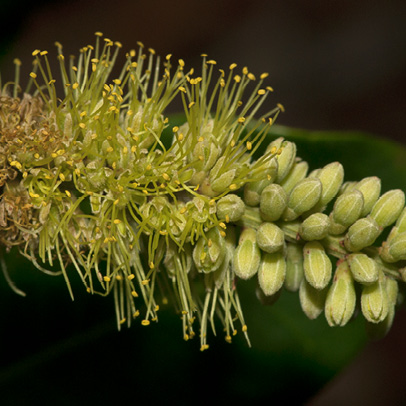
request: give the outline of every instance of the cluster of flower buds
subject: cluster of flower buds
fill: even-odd
[[[193,69],[185,71],[185,61],[179,60],[174,70],[169,54],[162,64],[152,48],[145,52],[143,44],[128,53],[121,73],[114,79],[109,79],[121,45],[97,34],[96,45],[83,47],[77,61],[72,57],[67,65],[61,47],[57,42],[61,74],[54,79],[45,51],[34,50],[34,66],[27,89],[20,99],[19,70],[20,62],[16,60],[16,79],[0,88],[0,242],[7,252],[15,245],[40,271],[62,273],[73,296],[68,276],[74,271],[78,273],[88,293],[106,296],[113,292],[118,327],[142,315],[142,326],[158,320],[158,309],[172,297],[182,320],[184,338],[188,339],[199,333],[202,350],[206,349],[208,324],[216,332],[215,315],[221,320],[228,343],[237,332],[237,322],[247,338],[247,330],[237,290],[239,279],[258,278],[258,298],[264,303],[274,303],[282,289],[298,291],[303,312],[312,320],[323,312],[330,326],[343,326],[354,316],[357,305],[357,283],[361,288],[360,308],[372,334],[382,335],[390,328],[398,298],[398,281],[406,278],[406,222],[405,195],[400,189],[381,194],[381,182],[375,177],[344,183],[344,168],[337,161],[309,173],[309,165],[296,156],[296,144],[279,138],[264,146],[270,127],[283,108],[281,104],[257,119],[253,117],[273,89],[262,84],[267,74],[260,75],[259,80],[245,67],[237,74],[235,63],[213,80],[216,62],[203,55],[201,75],[195,77]],[[165,115],[166,108],[175,97],[181,97],[187,121],[182,126],[173,126]],[[381,246],[376,242],[387,227],[395,224]],[[65,97],[57,98],[57,85],[62,85]],[[248,96],[243,97],[248,86],[254,86]]]

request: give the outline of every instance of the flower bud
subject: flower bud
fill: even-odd
[[[210,185],[212,190],[217,194],[219,194],[223,192],[228,189],[228,187],[232,184],[236,174],[236,169],[232,169],[223,173],[212,181],[210,177],[211,184],[210,182]]]
[[[330,213],[329,218],[330,222],[329,233],[330,234],[334,236],[337,236],[342,234],[346,231],[348,227],[338,223],[334,221],[333,214],[334,213]]]
[[[256,236],[256,240],[259,247],[264,251],[268,253],[273,253],[279,251],[284,245],[284,233],[279,227],[272,223],[266,222],[261,224],[257,231]]]
[[[208,273],[216,271],[221,265],[225,257],[225,242],[218,229],[215,227],[209,230],[204,237],[201,237],[198,241],[193,251],[193,259],[197,269],[200,272]]]
[[[399,216],[396,222],[396,224],[397,232],[400,233],[406,232],[406,207],[405,207]]]
[[[322,185],[319,179],[315,178],[305,178],[296,185],[291,192],[288,202],[288,209],[284,212],[283,216],[284,220],[289,221],[293,220],[305,212],[311,209],[319,200],[321,195],[322,189]]]
[[[364,202],[364,206],[360,217],[365,217],[371,212],[372,208],[377,201],[380,195],[381,189],[381,180],[377,177],[367,177],[358,182],[355,186],[355,189],[359,190],[363,194]]]
[[[317,318],[321,314],[324,309],[327,292],[327,288],[321,289],[316,289],[307,282],[306,279],[303,279],[300,285],[299,292],[299,296],[301,307],[303,311],[309,319],[313,320]]]
[[[244,201],[246,205],[253,207],[258,206],[260,202],[260,197],[262,192],[266,187],[272,183],[270,180],[266,179],[263,180],[254,182],[246,183],[244,189]]]
[[[405,195],[403,191],[399,189],[389,191],[380,197],[373,207],[370,215],[377,223],[382,228],[386,227],[395,222],[401,213],[404,207],[405,203]]]
[[[386,287],[386,277],[380,269],[379,274],[379,279],[375,283],[368,285],[364,285],[364,287],[361,296],[361,306],[362,312],[364,316],[369,322],[374,323],[379,323],[385,319],[388,313],[389,309],[389,302]]]
[[[321,181],[322,187],[322,192],[317,207],[319,208],[326,206],[338,193],[343,182],[344,176],[344,170],[342,165],[338,162],[334,162],[327,165],[320,170],[315,176]]]
[[[398,234],[393,238],[391,240],[387,245],[388,253],[391,258],[393,258],[393,261],[387,261],[390,262],[394,262],[402,260],[406,260],[406,232],[405,232]]]
[[[284,189],[286,193],[290,193],[294,186],[300,181],[305,178],[309,167],[307,162],[305,161],[301,161],[299,162],[295,162],[295,163],[288,174],[283,180],[280,184]]]
[[[364,203],[363,196],[361,192],[356,190],[346,192],[338,197],[334,205],[333,212],[333,218],[335,222],[344,226],[348,226],[352,225],[355,221],[359,219],[361,215]]]
[[[276,184],[271,184],[265,188],[262,192],[260,200],[260,207],[261,217],[266,221],[275,221],[279,219],[286,207],[288,199],[288,197],[284,189],[280,185]]]
[[[265,295],[269,296],[273,295],[280,290],[282,286],[285,279],[286,271],[286,263],[283,252],[279,251],[271,254],[267,253],[263,256],[258,272],[258,279],[259,285]]]
[[[217,217],[222,220],[227,220],[232,222],[236,222],[241,218],[245,211],[245,207],[244,203],[240,197],[234,194],[228,194],[218,200],[217,205]]]
[[[390,306],[394,306],[397,304],[397,300],[399,291],[398,281],[389,277],[387,277],[386,284],[386,289],[388,297],[389,304]]]
[[[244,279],[249,279],[257,273],[260,263],[261,257],[261,253],[257,243],[256,242],[256,234],[255,230],[250,228],[245,228],[242,232],[240,236],[239,243],[234,253],[233,258],[232,267],[234,272],[239,278]]]
[[[278,167],[278,174],[277,172],[276,182],[279,183],[287,176],[293,165],[295,160],[296,154],[296,144],[292,142],[287,141],[283,141],[280,147],[281,153],[277,155]]]
[[[349,229],[345,238],[344,243],[347,250],[352,252],[359,251],[373,244],[380,233],[381,229],[377,223],[374,219],[368,216],[368,217],[357,220]]]
[[[303,249],[300,245],[293,243],[288,242],[286,246],[286,273],[284,286],[288,291],[295,292],[299,289],[300,283],[302,282],[304,274],[303,267]]]
[[[299,230],[299,234],[304,240],[309,241],[316,240],[320,240],[326,237],[329,231],[330,223],[330,219],[326,214],[320,213],[314,213],[305,219],[301,225]]]
[[[304,269],[304,274],[307,281],[315,288],[320,290],[326,287],[331,279],[332,271],[332,265],[330,260],[326,253],[324,248],[321,243],[316,241],[312,241],[305,244],[303,249],[304,257],[304,261],[303,265]]]
[[[369,284],[373,283],[377,281],[379,276],[379,266],[375,260],[362,253],[355,253],[347,256],[347,261],[349,265],[353,278],[358,282],[364,284]]]
[[[325,316],[329,325],[332,326],[344,326],[351,318],[354,312],[356,301],[356,295],[353,280],[347,262],[343,259],[339,264],[336,270],[331,287],[329,288],[325,304]]]
[[[270,296],[266,296],[262,290],[259,286],[257,286],[256,291],[256,296],[262,305],[269,306],[273,305],[279,298],[281,295],[282,290],[281,289],[279,290],[274,294]]]

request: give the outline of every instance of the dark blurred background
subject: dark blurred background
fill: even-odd
[[[362,130],[405,143],[404,126],[406,102],[406,6],[405,0],[383,1],[358,0],[324,1],[276,1],[254,0],[250,2],[240,0],[174,1],[100,0],[42,1],[30,2],[0,0],[2,23],[0,27],[0,68],[3,80],[13,78],[13,58],[22,59],[24,76],[30,71],[31,53],[34,49],[47,49],[52,54],[55,39],[64,44],[64,54],[76,53],[83,45],[94,43],[94,31],[101,31],[108,37],[123,43],[124,50],[134,48],[138,39],[162,55],[171,53],[177,58],[183,58],[189,66],[200,66],[200,53],[206,53],[224,68],[234,61],[241,67],[247,65],[254,74],[269,72],[268,82],[276,90],[268,106],[281,102],[287,110],[278,120],[279,124],[310,129],[323,129]],[[309,404],[314,405],[393,404],[405,389],[406,378],[400,373],[406,360],[405,312],[400,312],[392,332],[384,341],[371,344]]]

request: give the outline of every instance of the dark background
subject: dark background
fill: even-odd
[[[36,48],[49,50],[52,56],[55,39],[64,44],[64,54],[76,53],[79,48],[94,41],[94,31],[101,31],[108,37],[123,43],[124,50],[135,47],[138,39],[162,55],[172,53],[177,58],[183,58],[188,66],[200,66],[200,53],[207,53],[224,68],[234,61],[241,67],[247,65],[253,73],[270,72],[268,82],[275,90],[270,106],[278,102],[282,102],[287,111],[278,119],[279,124],[311,129],[325,129],[362,130],[405,143],[404,124],[406,101],[406,1],[314,1],[243,1],[239,0],[175,1],[152,0],[143,2],[126,0],[109,1],[103,0],[18,2],[0,0],[2,23],[0,27],[0,68],[3,80],[13,78],[12,60],[17,57],[22,60],[24,76],[30,71],[31,53]],[[406,360],[405,311],[400,311],[390,335],[381,342],[368,344],[356,359],[311,401],[310,405],[393,404],[404,398],[406,378],[403,371]],[[175,366],[162,365],[170,372]],[[128,337],[123,336],[124,345],[128,345]],[[120,340],[115,338],[114,345],[120,346]]]

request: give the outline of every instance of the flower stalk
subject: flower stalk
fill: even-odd
[[[274,302],[283,287],[290,291],[298,291],[303,311],[313,320],[325,309],[329,325],[345,325],[354,315],[356,284],[362,284],[361,309],[368,322],[381,330],[390,328],[397,299],[397,282],[405,279],[405,196],[402,190],[391,191],[380,197],[380,180],[374,177],[344,184],[344,169],[338,161],[309,173],[309,165],[297,157],[295,143],[279,138],[263,148],[270,128],[283,108],[280,104],[258,118],[254,118],[273,89],[263,84],[268,74],[259,75],[259,80],[245,67],[238,73],[236,64],[230,65],[228,72],[220,69],[216,80],[216,62],[203,55],[200,76],[180,59],[176,64],[168,54],[162,62],[153,49],[146,50],[142,43],[125,55],[125,62],[119,74],[111,78],[121,44],[96,33],[96,43],[82,48],[77,61],[72,56],[67,62],[61,45],[57,43],[60,74],[53,76],[46,51],[35,50],[33,68],[26,91],[21,90],[18,60],[14,82],[0,85],[0,243],[6,253],[14,246],[40,270],[49,273],[56,268],[64,277],[73,299],[69,280],[72,272],[77,272],[87,292],[104,296],[113,294],[118,327],[140,317],[144,327],[158,320],[159,309],[174,297],[174,306],[181,316],[184,340],[199,334],[201,350],[208,349],[208,327],[216,334],[216,318],[220,319],[228,343],[240,328],[248,340],[247,329],[237,289],[241,279],[258,278],[260,300]],[[165,111],[176,97],[182,100],[186,120],[182,126],[173,126]],[[373,245],[384,229],[396,223],[382,246]],[[57,85],[62,85],[64,95],[57,96]],[[391,288],[390,302],[386,286]]]

